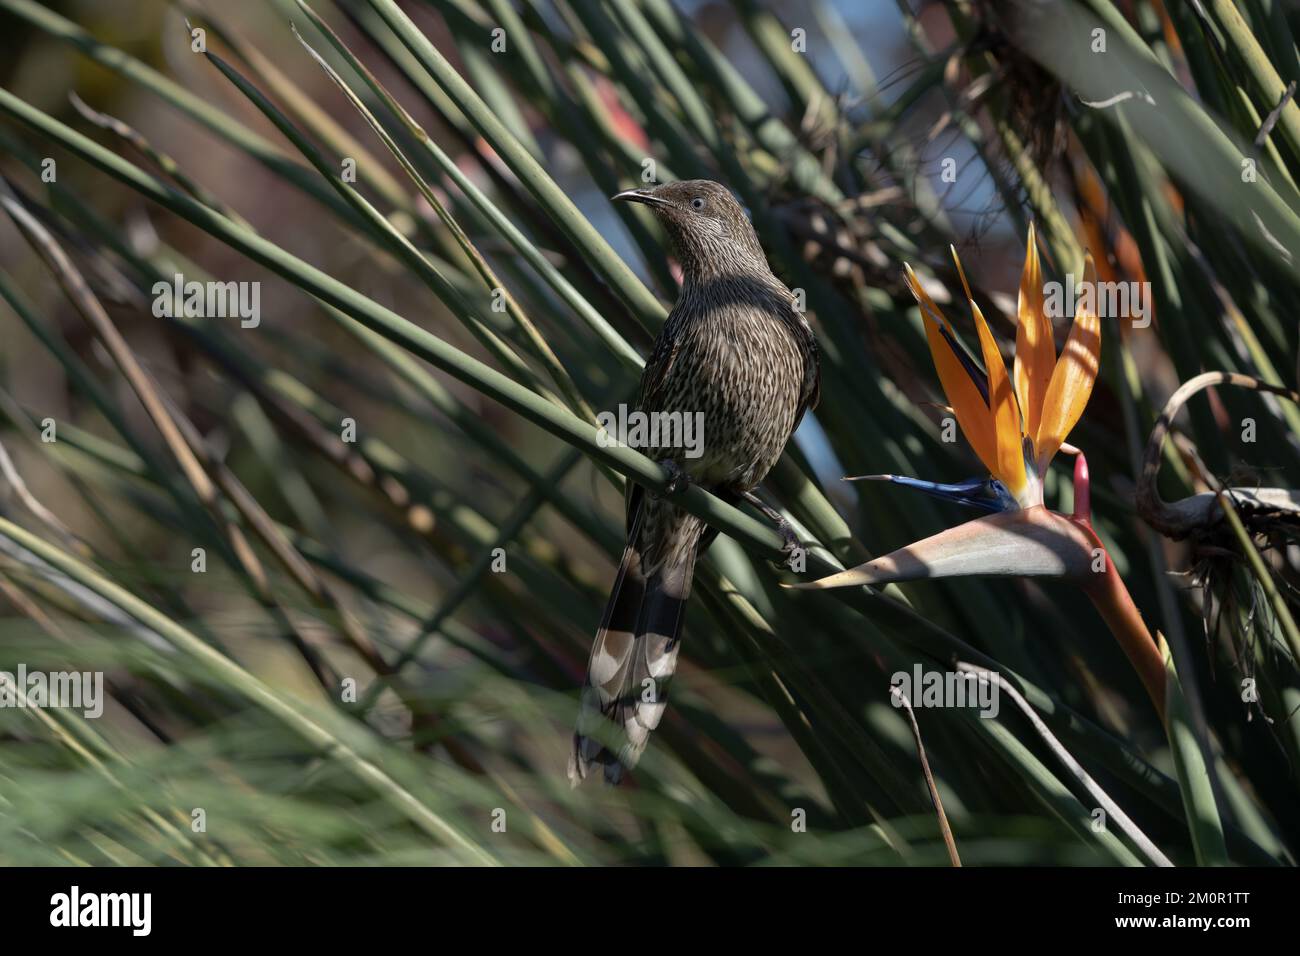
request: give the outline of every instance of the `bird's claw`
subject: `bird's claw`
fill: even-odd
[[[784,557],[777,565],[795,572],[803,572],[801,556],[804,552],[803,546],[790,522],[783,519],[778,523],[777,529],[783,539],[783,544],[781,550]]]
[[[796,573],[801,573],[805,570],[806,552],[791,523],[778,511],[765,503],[751,491],[741,493],[741,497],[755,507],[774,523],[784,542],[781,550],[784,557],[780,562],[775,561],[771,562],[779,567],[784,567]]]
[[[668,480],[662,492],[653,495],[656,499],[675,495],[682,491],[692,483],[691,477],[680,465],[670,459],[659,462],[669,476]]]

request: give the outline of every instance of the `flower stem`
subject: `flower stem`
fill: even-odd
[[[1098,550],[1105,559],[1104,571],[1089,575],[1080,585],[1094,604],[1128,657],[1150,696],[1163,725],[1166,711],[1166,668],[1157,642],[1146,626],[1110,556],[1092,529],[1091,517],[1090,474],[1085,454],[1077,451],[1073,477],[1074,493],[1073,522],[1087,529],[1095,542],[1094,557]]]
[[[1166,688],[1166,674],[1164,664],[1156,642],[1144,622],[1110,556],[1102,548],[1105,559],[1105,571],[1094,575],[1082,583],[1083,589],[1092,601],[1126,654],[1144,685],[1163,723],[1165,716]]]

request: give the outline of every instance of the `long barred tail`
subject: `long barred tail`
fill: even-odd
[[[635,767],[666,707],[668,687],[676,668],[680,632],[705,527],[702,521],[671,505],[639,494],[630,504],[627,546],[591,652],[568,769],[569,782],[575,787],[586,778],[593,765],[601,765],[607,783],[618,783],[625,770]]]

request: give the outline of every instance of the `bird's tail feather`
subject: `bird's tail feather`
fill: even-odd
[[[652,502],[647,507],[672,512],[656,514],[643,530],[640,509],[629,527],[629,538],[615,583],[591,652],[568,769],[569,780],[575,786],[586,778],[593,764],[602,766],[606,782],[617,783],[625,770],[636,766],[651,733],[658,725],[666,706],[668,687],[674,673],[686,602],[689,598],[695,563],[705,526],[700,520],[664,503]]]

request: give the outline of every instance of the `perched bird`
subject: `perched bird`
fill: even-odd
[[[664,711],[668,685],[675,670],[685,605],[689,597],[696,560],[715,535],[701,519],[672,504],[672,494],[690,481],[729,501],[747,500],[779,525],[789,551],[799,546],[789,523],[752,493],[781,454],[806,410],[816,404],[821,384],[817,341],[790,291],[772,272],[749,218],[728,189],[710,180],[688,180],[618,193],[613,200],[643,203],[658,217],[670,239],[683,274],[679,297],[660,332],[641,379],[636,409],[646,413],[702,413],[703,440],[698,457],[687,458],[682,448],[648,447],[640,449],[673,475],[666,495],[656,496],[629,482],[626,497],[626,548],[592,648],[567,774],[575,787],[598,764],[608,782],[615,783],[637,763]]]

